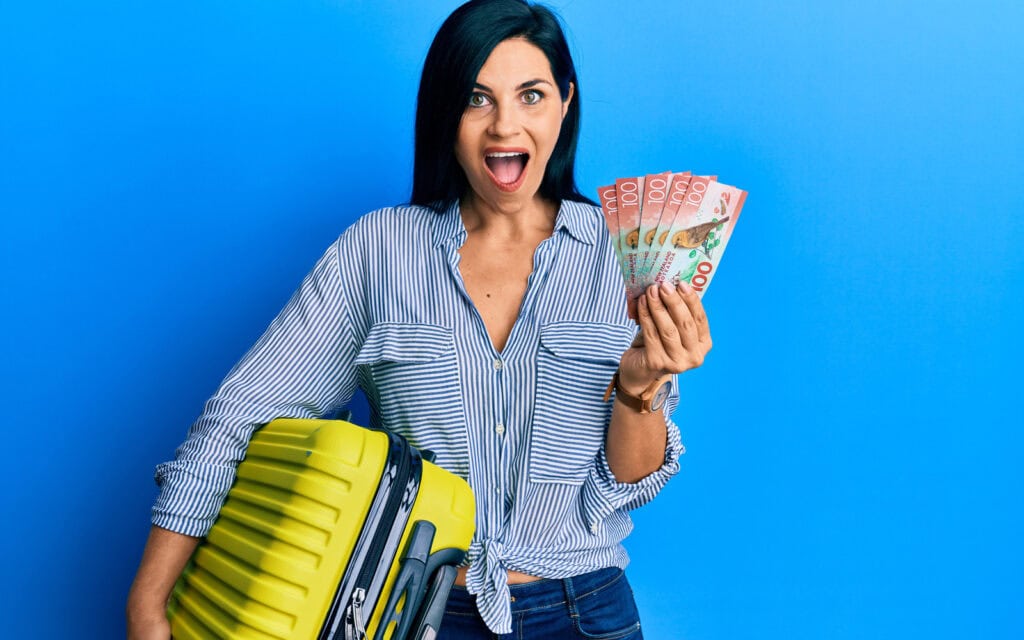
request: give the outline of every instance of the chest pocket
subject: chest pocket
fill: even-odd
[[[618,366],[621,355],[632,342],[634,331],[632,326],[596,323],[560,322],[541,327],[539,351],[537,357],[537,387],[531,433],[529,472],[531,482],[581,484],[586,477],[603,442],[612,407],[611,403],[603,400],[605,390]]]
[[[416,447],[433,451],[437,456],[436,463],[454,473],[466,478],[469,469],[467,441],[458,366],[452,330],[436,325],[405,323],[380,323],[371,328],[353,363],[363,369],[364,379],[368,381],[367,397],[374,406],[381,426],[402,434]]]

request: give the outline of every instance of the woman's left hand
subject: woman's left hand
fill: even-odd
[[[639,396],[652,382],[663,375],[678,373],[701,366],[712,345],[707,318],[697,292],[683,281],[676,288],[666,282],[662,286],[652,285],[636,301],[636,315],[641,331],[629,349],[624,352],[620,361],[619,375],[620,383],[626,391]]]

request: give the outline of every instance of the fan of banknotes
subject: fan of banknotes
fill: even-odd
[[[702,296],[711,282],[741,211],[747,192],[717,181],[717,176],[700,176],[685,172],[667,172],[637,177],[617,179],[616,184],[598,188],[599,198],[624,280],[632,313],[634,301],[652,284],[687,282]]]

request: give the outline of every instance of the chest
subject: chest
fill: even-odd
[[[500,352],[507,342],[527,290],[530,276],[534,268],[534,253],[544,238],[539,236],[512,243],[476,238],[470,236],[460,250],[460,272],[466,292],[472,300],[486,328],[494,348]]]

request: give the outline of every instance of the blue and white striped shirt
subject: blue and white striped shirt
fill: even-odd
[[[668,420],[668,443],[663,467],[635,484],[616,483],[604,454],[604,440],[612,409],[602,394],[635,334],[635,324],[627,318],[623,283],[599,208],[564,200],[557,215],[554,232],[538,246],[524,299],[504,350],[497,353],[461,279],[458,252],[467,235],[456,203],[440,214],[419,205],[388,208],[369,213],[346,230],[324,254],[268,330],[225,378],[171,461],[158,466],[156,477],[162,490],[153,510],[153,524],[185,534],[203,537],[212,525],[255,428],[278,417],[323,417],[346,405],[359,385],[369,400],[372,425],[399,431],[416,446],[436,452],[436,463],[470,482],[477,502],[476,531],[469,553],[468,585],[488,626],[500,634],[511,630],[506,568],[546,578],[563,578],[610,566],[625,567],[629,559],[621,543],[633,527],[627,511],[650,501],[678,469],[678,457],[684,451],[677,426]],[[679,399],[675,386],[664,412],[670,417]]]

